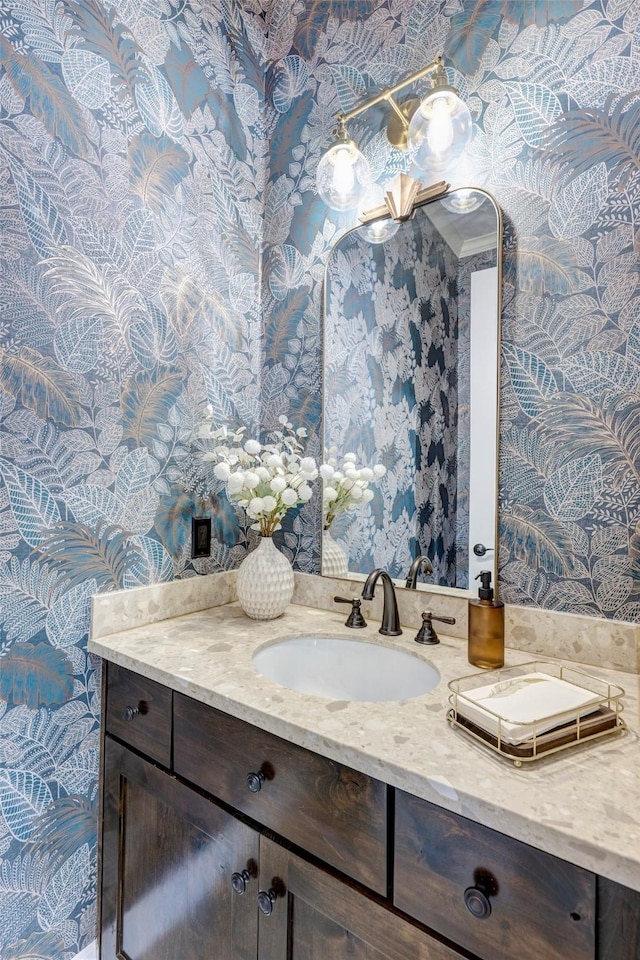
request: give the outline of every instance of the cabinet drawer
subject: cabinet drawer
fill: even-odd
[[[595,953],[595,876],[589,872],[410,795],[397,791],[396,822],[394,904],[403,911],[486,960],[593,960]]]
[[[176,773],[375,891],[387,894],[386,818],[387,814],[387,787],[382,783],[335,762],[319,756],[253,726],[179,694],[174,694],[174,768]]]
[[[106,731],[168,768],[171,757],[171,709],[172,691],[162,685],[112,663],[108,663],[107,671]]]

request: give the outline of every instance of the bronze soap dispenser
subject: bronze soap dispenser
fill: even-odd
[[[472,664],[483,669],[494,669],[504,666],[504,605],[502,601],[494,599],[494,592],[491,586],[491,571],[481,571],[475,579],[481,579],[481,586],[478,591],[478,599],[469,600],[468,623],[468,660]]]

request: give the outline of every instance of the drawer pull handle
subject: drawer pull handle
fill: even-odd
[[[238,895],[243,895],[246,891],[248,883],[252,876],[246,868],[240,872],[234,872],[232,875],[232,890]]]
[[[253,793],[259,793],[266,778],[264,772],[261,770],[257,772],[249,772],[246,777],[246,780],[249,791]]]
[[[123,712],[124,721],[131,722],[140,714],[140,710],[139,706],[134,706],[128,705]]]
[[[472,915],[479,919],[484,919],[489,917],[491,913],[491,904],[489,898],[485,892],[477,886],[470,886],[464,892],[464,901],[465,905]]]
[[[260,890],[257,896],[257,903],[260,910],[267,917],[271,915],[273,911],[273,905],[277,898],[277,893],[272,887],[267,891]]]

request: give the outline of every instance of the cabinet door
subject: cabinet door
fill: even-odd
[[[258,834],[206,799],[107,737],[105,741],[105,772],[102,862],[102,919],[101,960],[255,960],[257,948],[257,864],[259,852]]]
[[[260,886],[259,901],[269,914],[261,913],[259,921],[259,960],[383,960],[463,960],[463,956],[447,943],[407,920],[388,908],[377,898],[304,861],[263,837],[260,848]]]

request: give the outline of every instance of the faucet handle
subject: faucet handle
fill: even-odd
[[[423,622],[415,638],[416,642],[424,644],[438,644],[440,641],[431,621],[435,620],[449,624],[455,624],[456,618],[433,615],[432,611],[423,611],[422,616]]]
[[[350,604],[352,605],[352,609],[345,623],[346,627],[357,628],[367,627],[367,625],[361,610],[361,597],[355,597],[351,599],[335,596],[333,601],[337,602]]]

